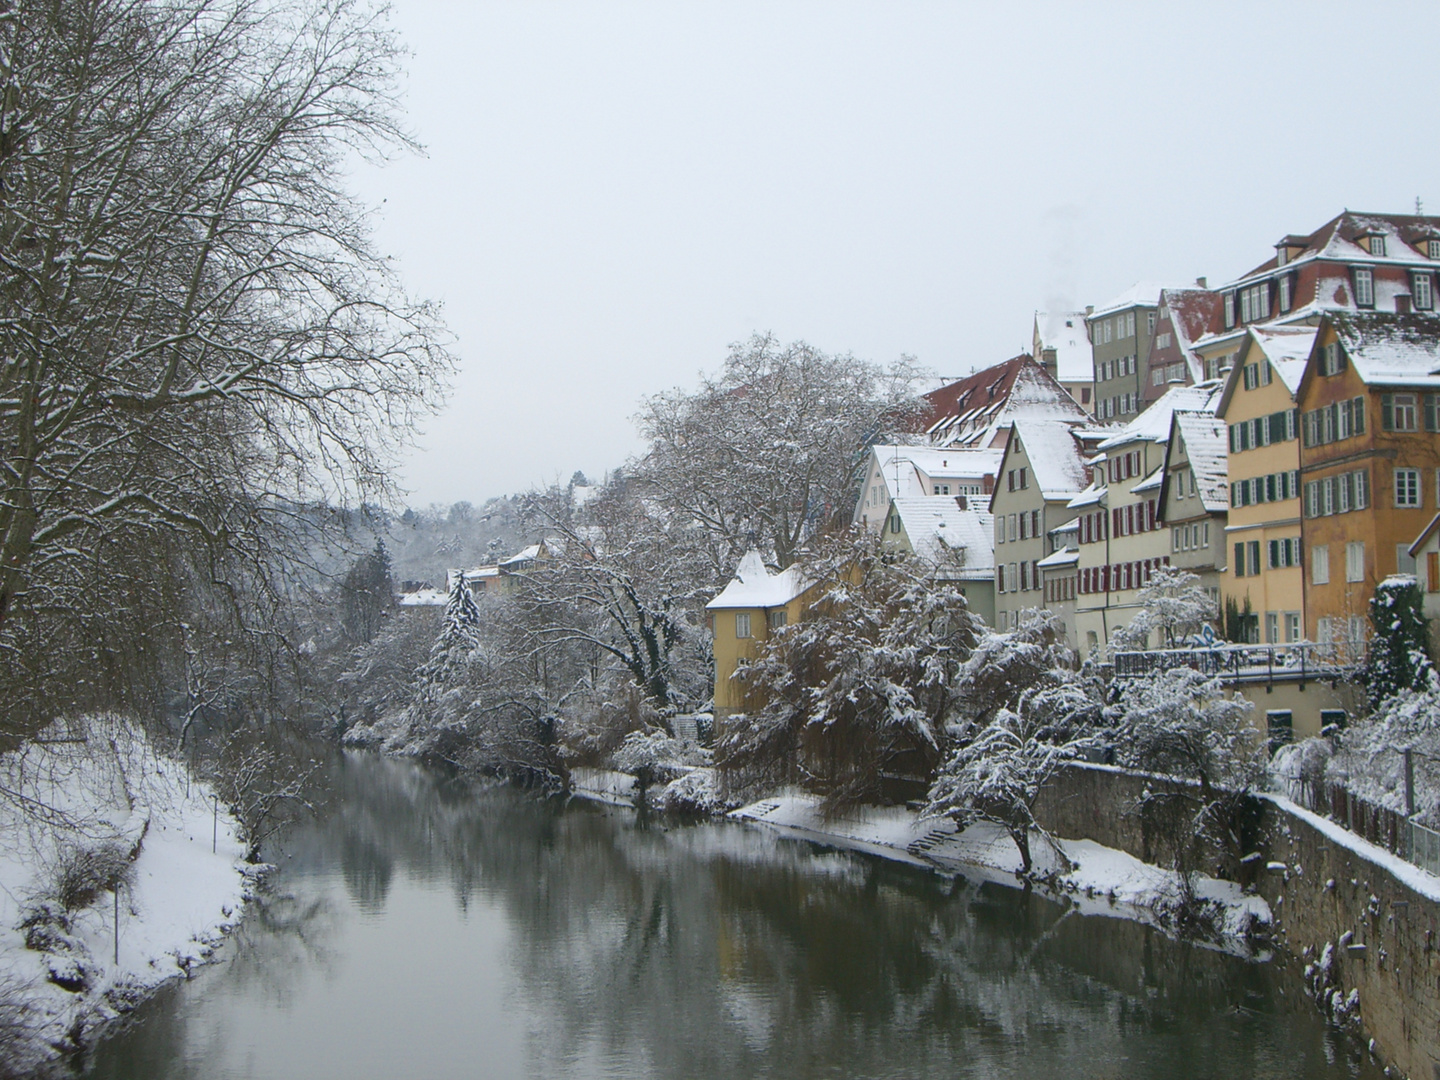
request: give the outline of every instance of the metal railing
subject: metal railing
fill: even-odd
[[[1351,832],[1435,875],[1440,877],[1440,832],[1421,824],[1402,812],[1374,804],[1359,797],[1340,784],[1292,781],[1286,784],[1286,795],[1295,803],[1343,826]]]
[[[1191,648],[1117,652],[1113,659],[1114,677],[1125,679],[1146,678],[1178,667],[1188,667],[1207,675],[1217,676],[1229,682],[1265,682],[1277,679],[1348,678],[1359,664],[1345,642],[1322,645],[1303,642],[1280,645],[1216,645]]]

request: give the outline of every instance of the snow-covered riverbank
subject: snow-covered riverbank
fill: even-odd
[[[44,732],[39,740],[0,759],[0,975],[1,1037],[7,1068],[25,1073],[89,1043],[104,1025],[207,958],[238,921],[258,870],[246,864],[237,824],[203,784],[188,782],[184,765],[158,753],[137,729],[115,718],[95,718]]]
[[[728,815],[733,819],[772,828],[800,839],[867,852],[885,858],[988,878],[1014,887],[1022,864],[1019,850],[1001,827],[981,821],[962,831],[946,819],[926,819],[904,807],[863,807],[842,816],[825,817],[817,797],[791,791],[735,809]],[[1182,892],[1177,874],[1091,840],[1059,840],[1059,845],[1072,865],[1067,873],[1052,873],[1048,846],[1037,840],[1031,844],[1044,886],[1068,897],[1081,914],[1127,918],[1163,927],[1171,925]],[[1193,882],[1197,898],[1210,904],[1219,942],[1240,951],[1248,951],[1246,939],[1271,923],[1271,909],[1261,896],[1245,893],[1237,883],[1201,875]],[[573,778],[575,796],[614,805],[634,805],[634,777],[612,770],[578,770]],[[704,792],[709,770],[697,769],[669,786],[658,785],[649,792],[649,801],[663,808],[672,789],[681,786]]]

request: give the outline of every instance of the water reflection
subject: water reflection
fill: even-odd
[[[136,1022],[102,1047],[89,1071],[94,1077],[744,1077],[761,1076],[1372,1077],[1353,1046],[1325,1032],[1292,972],[1180,945],[1126,920],[1071,916],[1063,906],[1010,889],[803,845],[741,826],[637,821],[633,814],[542,801],[507,788],[476,788],[405,764],[358,757],[336,761],[334,813],[290,840],[274,888],[219,964],[145,1008]]]

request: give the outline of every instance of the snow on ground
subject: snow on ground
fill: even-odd
[[[835,846],[850,848],[913,864],[960,868],[972,878],[979,867],[981,877],[1014,886],[1022,864],[1018,848],[1002,828],[990,822],[977,822],[962,832],[946,819],[922,819],[918,813],[902,807],[865,807],[841,817],[825,818],[814,795],[789,792],[735,810],[730,817],[774,827],[787,834]],[[1070,872],[1050,879],[1054,888],[1068,896],[1081,913],[1130,918],[1159,926],[1180,895],[1176,874],[1090,840],[1059,840],[1059,844],[1072,865]],[[1219,933],[1236,945],[1252,925],[1271,923],[1271,911],[1262,897],[1244,894],[1236,883],[1200,875],[1195,886],[1199,898],[1215,902],[1220,913]],[[1031,843],[1037,870],[1044,876],[1050,852],[1042,839],[1036,838]]]
[[[238,920],[257,869],[246,865],[236,822],[199,782],[187,784],[185,766],[159,753],[137,729],[117,718],[103,717],[50,728],[36,742],[0,758],[0,996],[25,1011],[26,1041],[4,1049],[22,1071],[87,1042],[105,1022],[132,1008],[162,984],[204,961]],[[121,863],[129,855],[129,883],[118,888],[118,962],[115,893],[103,888],[68,912],[58,898],[61,867],[87,865],[78,852],[120,853]]]

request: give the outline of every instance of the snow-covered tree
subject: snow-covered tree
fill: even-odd
[[[1083,726],[1056,739],[1052,713],[1044,707],[1031,707],[1025,698],[1018,713],[1002,707],[989,723],[974,726],[972,737],[966,739],[940,767],[928,794],[925,815],[950,817],[962,828],[977,820],[990,820],[1004,827],[1020,851],[1023,874],[1033,870],[1031,834],[1037,834],[1048,843],[1061,869],[1069,869],[1064,855],[1034,817],[1034,805],[1043,787],[1063,763],[1074,758],[1089,744]]]
[[[1218,617],[1217,605],[1203,587],[1199,576],[1181,569],[1165,566],[1154,571],[1150,579],[1139,592],[1136,600],[1139,610],[1128,625],[1117,630],[1112,637],[1112,647],[1118,651],[1147,649],[1154,638],[1160,647],[1167,649],[1182,648],[1207,625],[1214,625]]]
[[[927,782],[945,749],[944,724],[956,705],[956,679],[981,630],[958,587],[915,558],[886,553],[875,535],[849,532],[826,540],[803,565],[815,581],[815,601],[802,620],[770,636],[751,663],[736,673],[758,706],[746,716],[729,718],[717,752],[717,764],[731,791],[761,790],[792,778],[824,797],[830,807],[882,797],[882,777],[899,774]]]
[[[391,559],[383,539],[377,539],[373,550],[360,556],[347,574],[342,586],[342,624],[347,637],[354,641],[369,643],[380,629],[383,620],[389,613],[394,603],[394,584],[391,571]]]
[[[1183,783],[1156,786],[1147,791],[1139,809],[1160,826],[1174,850],[1176,868],[1185,883],[1186,899],[1193,899],[1193,879],[1204,844],[1210,844],[1229,857],[1232,872],[1239,872],[1242,858],[1254,849],[1257,815],[1253,791],[1264,787],[1268,747],[1249,718],[1253,705],[1241,696],[1228,697],[1220,681],[1188,667],[1177,667],[1147,678],[1127,681],[1118,702],[1108,711],[1117,728],[1116,747],[1121,764],[1177,778]]]
[[[1411,575],[1394,575],[1379,583],[1369,606],[1374,635],[1369,647],[1363,676],[1370,706],[1375,709],[1386,699],[1402,690],[1421,689],[1427,685],[1434,670],[1429,654],[1428,629],[1423,612],[1421,595],[1415,578]]]
[[[1432,826],[1440,825],[1440,680],[1432,674],[1422,689],[1403,688],[1381,702],[1371,716],[1334,735],[1334,754],[1327,759],[1324,775],[1328,781],[1338,782],[1362,798],[1403,814],[1407,812],[1405,755],[1409,751],[1415,813],[1419,819]]]
[[[888,427],[898,430],[918,411],[915,367],[905,359],[885,370],[847,355],[828,355],[801,341],[785,346],[767,334],[733,345],[719,377],[703,377],[698,392],[669,391],[646,400],[639,417],[640,432],[650,445],[630,476],[659,505],[698,524],[707,532],[714,576],[726,575],[748,548],[758,545],[769,561],[783,569],[794,560],[803,543],[836,515],[852,506],[864,466],[863,450]]]
[[[1068,679],[1073,665],[1072,652],[1065,643],[1065,629],[1059,618],[1047,609],[1032,609],[1018,612],[1016,626],[1006,633],[985,630],[978,639],[973,652],[957,673],[955,686],[961,722],[983,723],[1003,709],[1016,709],[1022,695],[1040,685]]]

